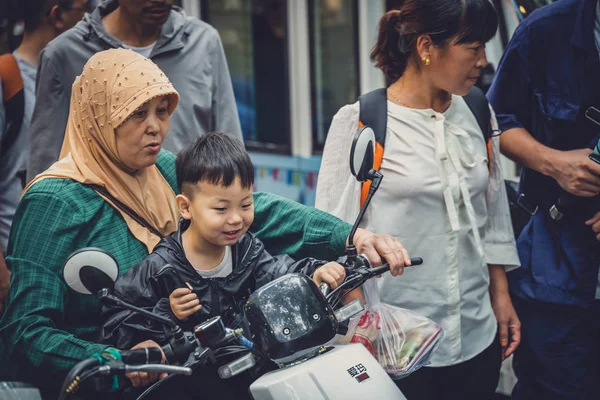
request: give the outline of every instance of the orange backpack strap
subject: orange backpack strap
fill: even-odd
[[[490,172],[491,171],[493,154],[492,144],[491,137],[487,139],[486,148],[487,148],[488,164],[488,172]]]
[[[12,54],[5,54],[0,56],[0,78],[2,86],[2,102],[5,110],[6,120],[5,131],[2,136],[2,140],[0,144],[0,158],[4,155],[16,140],[20,132],[24,114],[24,98],[23,81],[17,61]]]
[[[23,89],[23,83],[17,61],[11,53],[0,55],[0,77],[2,85],[2,98],[3,104],[7,102]]]

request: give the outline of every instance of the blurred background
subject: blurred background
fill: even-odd
[[[227,57],[245,141],[256,168],[256,190],[273,192],[308,205],[313,205],[321,152],[333,116],[342,105],[354,103],[359,95],[385,85],[383,74],[373,66],[369,58],[371,48],[375,42],[378,21],[385,11],[398,7],[402,0],[175,0],[177,5],[183,7],[187,14],[198,17],[214,26],[220,33]],[[490,64],[478,83],[484,91],[488,88],[505,46],[519,22],[537,8],[553,0],[492,0],[500,14],[500,28],[497,35],[486,47]],[[22,26],[19,22],[1,18],[6,1],[0,0],[0,54],[14,50],[19,43]],[[518,180],[518,166],[504,158],[503,165],[506,179]]]

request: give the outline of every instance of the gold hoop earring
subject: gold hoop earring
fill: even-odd
[[[431,60],[427,57],[423,57],[422,59],[423,63],[427,66],[430,64]]]

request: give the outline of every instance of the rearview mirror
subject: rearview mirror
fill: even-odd
[[[357,131],[352,144],[350,155],[350,170],[359,182],[364,182],[370,179],[369,172],[373,169],[375,146],[375,135],[373,130],[367,126],[363,126]]]
[[[355,234],[374,193],[376,192],[383,178],[382,174],[374,169],[374,163],[376,143],[374,131],[369,126],[363,126],[357,132],[352,143],[350,155],[350,168],[351,172],[359,182],[363,182],[370,181],[367,195],[363,202],[361,196],[361,208],[357,218],[348,237],[348,244],[346,249],[347,261],[348,265],[353,265],[356,260],[357,252],[353,240]]]
[[[83,248],[71,254],[66,261],[63,272],[64,279],[68,286],[75,291],[82,294],[96,294],[101,290],[106,288],[112,290],[119,273],[117,262],[111,254],[99,248]]]

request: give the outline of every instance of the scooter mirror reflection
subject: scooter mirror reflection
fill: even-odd
[[[350,155],[350,170],[359,182],[363,182],[369,179],[369,172],[373,169],[375,146],[375,135],[373,130],[367,126],[363,126],[357,131],[352,144]]]
[[[111,254],[99,248],[83,248],[71,254],[66,261],[63,272],[64,279],[68,286],[75,291],[82,294],[96,294],[102,289],[107,288],[112,290],[119,273],[117,262]]]

